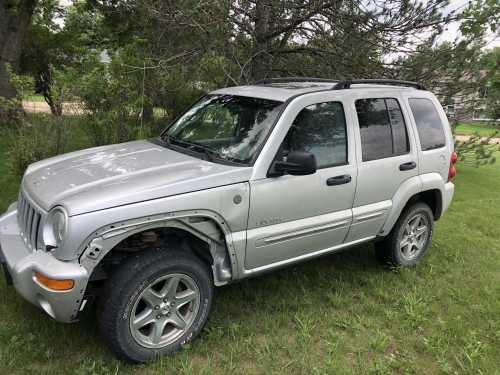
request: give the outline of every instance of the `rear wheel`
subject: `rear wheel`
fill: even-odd
[[[431,210],[427,204],[420,202],[405,209],[398,220],[391,232],[386,238],[375,245],[377,257],[384,263],[399,266],[413,266],[424,256],[432,240],[433,228],[433,215]]]
[[[132,362],[144,362],[159,356],[179,350],[187,342],[196,337],[203,327],[208,317],[213,297],[213,285],[210,271],[206,265],[197,258],[183,252],[158,250],[153,250],[138,255],[125,261],[108,282],[106,295],[101,302],[100,326],[104,336],[113,351],[120,357]]]

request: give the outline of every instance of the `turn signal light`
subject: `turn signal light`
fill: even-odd
[[[58,291],[63,291],[72,289],[74,286],[74,280],[68,279],[54,279],[50,278],[43,274],[39,272],[35,272],[34,275],[35,279],[41,284],[50,289]]]

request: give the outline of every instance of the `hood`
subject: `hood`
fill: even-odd
[[[25,173],[22,184],[25,192],[43,209],[48,210],[57,205],[64,206],[70,216],[107,208],[231,184],[248,181],[251,173],[251,167],[231,166],[210,162],[175,151],[149,141],[143,140],[89,149],[58,156],[32,164]]]

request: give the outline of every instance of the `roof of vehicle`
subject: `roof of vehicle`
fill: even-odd
[[[415,89],[426,90],[423,86],[415,82],[392,80],[350,80],[346,81],[338,80],[330,80],[314,78],[279,78],[259,81],[251,85],[229,87],[216,90],[210,94],[225,94],[250,97],[254,97],[279,101],[284,101],[296,95],[318,91],[331,90],[374,89],[416,90]]]

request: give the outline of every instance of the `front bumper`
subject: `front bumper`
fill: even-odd
[[[85,268],[77,263],[59,261],[52,254],[42,251],[32,251],[28,249],[21,237],[17,217],[17,210],[15,205],[11,205],[6,213],[0,217],[0,261],[3,265],[8,276],[7,282],[10,276],[13,286],[20,295],[28,301],[44,310],[49,315],[56,320],[63,322],[71,322],[76,320],[81,306],[88,279],[88,274]],[[67,291],[56,291],[49,289],[38,282],[34,277],[34,272],[39,272],[53,279],[72,279],[75,283],[74,287]]]

